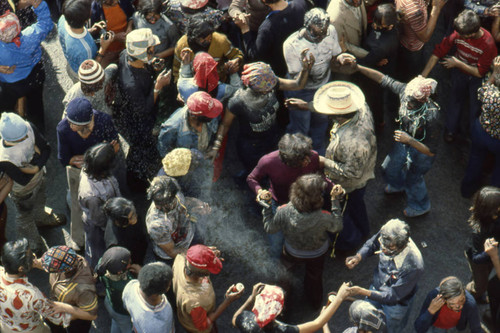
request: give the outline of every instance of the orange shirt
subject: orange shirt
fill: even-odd
[[[103,10],[104,14],[107,24],[107,30],[112,31],[116,34],[117,33],[126,31],[128,20],[127,22],[127,17],[125,13],[118,4],[111,7],[103,5]],[[122,51],[125,47],[124,43],[116,41],[109,46],[108,51]]]

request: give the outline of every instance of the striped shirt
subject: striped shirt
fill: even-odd
[[[83,257],[79,256],[78,259],[80,262],[78,265],[77,271],[73,276],[68,277],[63,273],[51,273],[49,279],[51,287],[51,295],[55,300],[75,306],[84,311],[93,314],[97,314],[98,300],[95,287],[95,280],[87,262]]]
[[[456,48],[455,57],[466,64],[477,67],[480,74],[483,76],[488,72],[493,60],[497,55],[497,50],[495,42],[491,34],[483,28],[481,28],[483,34],[478,38],[470,38],[464,39],[455,31],[450,35],[444,38],[435,48],[433,54],[440,58],[442,58],[447,55],[454,45]]]
[[[427,8],[424,0],[396,0],[396,10],[404,12],[403,21],[403,28],[400,37],[400,43],[410,51],[418,51],[423,47],[424,43],[418,39],[416,32],[420,32],[426,28],[428,22],[427,15]]]

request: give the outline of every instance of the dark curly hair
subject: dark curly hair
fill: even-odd
[[[307,213],[315,211],[322,208],[324,202],[323,193],[327,186],[326,182],[322,176],[318,174],[308,174],[300,177],[291,185],[290,194],[290,201],[297,210],[302,213]]]
[[[160,0],[139,0],[138,5],[139,10],[142,15],[145,16],[150,13],[161,14],[162,12],[162,1]]]
[[[29,247],[29,243],[26,238],[22,238],[17,240],[7,242],[3,247],[1,259],[5,270],[9,274],[19,274],[19,268],[22,267],[24,268],[24,274],[31,270],[33,261],[33,257],[28,255]]]
[[[107,200],[103,207],[103,211],[108,218],[116,225],[120,227],[125,227],[129,225],[129,216],[132,211],[136,211],[133,202],[129,200],[122,197],[114,197]]]
[[[288,166],[293,168],[297,168],[301,166],[305,158],[311,156],[312,144],[312,140],[308,137],[300,133],[293,134],[285,134],[280,140],[278,144],[279,156],[282,162]]]
[[[111,172],[114,166],[115,157],[115,153],[114,149],[112,145],[108,143],[100,143],[90,148],[85,152],[84,157],[84,161],[82,170],[90,177],[98,181],[99,181],[108,177],[111,176]]]
[[[180,190],[180,186],[177,181],[173,178],[169,176],[158,176],[153,179],[150,186],[147,191],[148,200],[153,200],[155,204],[160,205],[167,204],[173,201]]]
[[[495,220],[494,216],[498,217],[500,206],[500,189],[492,186],[487,186],[476,192],[473,198],[473,203],[470,209],[471,215],[468,221],[470,225],[475,232],[483,232],[488,231],[491,225]]]
[[[166,264],[162,262],[155,262],[145,265],[139,272],[138,277],[140,288],[145,295],[149,297],[150,296],[166,293],[170,287],[173,275],[171,267]]]
[[[186,33],[189,45],[196,41],[197,38],[204,38],[213,33],[216,29],[212,21],[207,19],[206,15],[202,13],[198,13],[190,17],[187,24],[186,29]]]

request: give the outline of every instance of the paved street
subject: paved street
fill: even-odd
[[[405,207],[404,197],[398,195],[384,196],[380,165],[392,145],[391,116],[386,115],[387,126],[378,141],[378,161],[375,179],[367,186],[366,199],[372,231],[376,232],[389,218],[401,218],[410,224],[412,238],[421,250],[425,264],[425,273],[420,282],[420,287],[406,331],[411,333],[414,321],[427,292],[436,286],[444,276],[455,275],[467,283],[470,275],[464,253],[470,231],[467,224],[470,202],[459,195],[459,185],[464,172],[467,156],[465,143],[452,145],[441,143],[435,163],[426,178],[432,203],[432,211],[425,216],[409,220],[404,218],[402,211]],[[247,288],[242,299],[235,302],[217,321],[219,332],[233,332],[230,321],[233,314],[249,295],[252,285],[258,282],[274,282],[280,276],[279,266],[270,260],[266,254],[265,239],[260,220],[254,212],[252,200],[247,193],[235,184],[231,175],[239,171],[231,148],[226,155],[226,175],[217,185],[213,216],[207,223],[207,245],[215,245],[221,250],[225,259],[223,271],[212,279],[220,302],[228,285],[241,281]],[[66,63],[54,30],[44,45],[44,60],[47,77],[44,92],[47,130],[46,135],[52,146],[52,154],[47,166],[48,174],[48,205],[69,215],[65,202],[66,186],[65,172],[57,159],[57,148],[55,127],[63,112],[61,101],[71,84],[65,73]],[[368,288],[377,260],[374,256],[351,271],[347,270],[342,261],[331,258],[327,259],[324,272],[325,292],[337,289],[344,280]],[[292,297],[294,306],[289,311],[288,322],[299,323],[313,318],[317,315],[304,304],[301,288],[303,269],[296,273],[294,292],[286,297]],[[330,321],[331,332],[341,332],[349,325],[348,310],[349,302],[343,305]],[[69,229],[69,223],[66,227],[43,232],[49,246],[64,244],[64,232]],[[109,322],[106,311],[101,307],[94,332],[109,332]],[[48,293],[47,275],[42,272],[32,272],[30,276],[31,281]],[[443,70],[438,70],[440,99],[444,100],[449,83]],[[9,200],[8,239],[14,239],[14,209]],[[423,249],[422,242],[428,246]]]

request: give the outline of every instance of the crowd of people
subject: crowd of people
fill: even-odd
[[[207,222],[216,212],[221,194],[211,186],[223,176],[228,154],[236,153],[240,170],[233,178],[241,193],[256,200],[251,211],[262,220],[261,232],[267,234],[268,257],[289,275],[284,278],[255,284],[231,321],[239,332],[330,332],[328,322],[344,301],[352,301],[348,312],[353,325],[343,332],[399,333],[404,332],[439,333],[454,329],[483,332],[478,304],[490,303],[492,330],[500,332],[500,82],[500,63],[496,43],[500,41],[500,5],[490,1],[358,0],[67,0],[49,5],[43,0],[0,0],[0,244],[2,248],[0,272],[0,332],[89,332],[102,303],[111,318],[110,333],[174,332],[177,324],[189,332],[217,332],[217,318],[246,292],[240,283],[230,285],[219,305],[210,277],[223,269],[223,257],[216,244],[207,244]],[[402,212],[408,221],[428,213],[432,208],[424,177],[432,167],[440,144],[470,143],[470,159],[461,183],[461,196],[472,199],[470,221],[471,243],[466,252],[473,278],[465,284],[455,276],[443,276],[439,286],[429,292],[413,325],[408,322],[424,269],[424,259],[411,236],[409,224],[393,217],[374,233],[371,229],[365,201],[366,184],[375,177],[378,144],[377,135],[393,128],[394,145],[382,163],[385,195],[405,194],[406,206]],[[38,229],[62,227],[69,218],[46,207],[46,168],[50,155],[43,90],[46,72],[42,58],[42,43],[55,26],[65,59],[58,59],[74,84],[63,99],[64,110],[57,126],[57,157],[66,171],[68,188],[65,196],[70,213],[70,236],[66,243],[48,247]],[[353,269],[370,256],[379,256],[369,289],[345,281],[336,292],[327,296],[323,287],[325,257],[330,253],[345,257],[346,269]],[[303,294],[318,316],[304,323],[286,323],[293,286],[290,276],[297,265],[305,266]],[[438,82],[432,78],[436,64],[449,71],[451,86],[446,103],[437,103]],[[47,298],[26,276],[34,267],[49,274],[50,294]],[[440,19],[446,33],[427,60],[424,50]],[[16,239],[6,239],[7,196],[14,206]],[[491,180],[482,178],[491,169]]]

